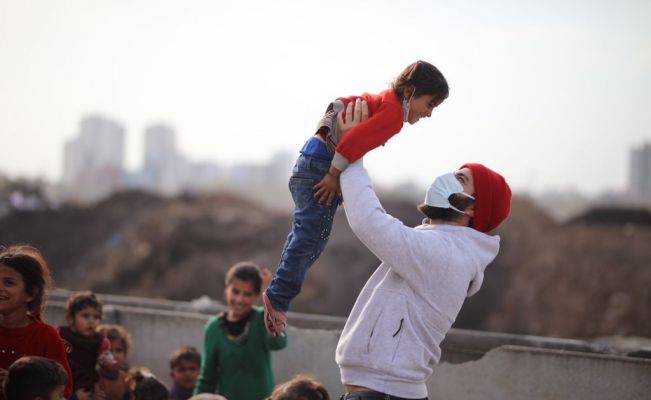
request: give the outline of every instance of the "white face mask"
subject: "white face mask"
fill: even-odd
[[[447,173],[436,178],[427,191],[425,199],[425,204],[435,207],[444,208],[450,208],[461,213],[466,213],[451,205],[448,199],[452,194],[459,193],[474,200],[474,197],[464,192],[462,186],[453,173]]]
[[[415,87],[409,99],[403,99],[402,103],[403,115],[403,122],[408,122],[408,117],[410,108],[410,104],[411,100],[413,97],[416,90]]]

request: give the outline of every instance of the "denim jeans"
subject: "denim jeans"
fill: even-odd
[[[331,205],[321,204],[314,197],[314,186],[323,179],[329,168],[331,161],[308,156],[300,155],[296,163],[288,185],[295,204],[292,227],[282,251],[278,269],[266,293],[271,303],[276,310],[287,311],[291,300],[299,294],[306,273],[324,249],[330,234],[335,213],[340,199],[336,196]]]

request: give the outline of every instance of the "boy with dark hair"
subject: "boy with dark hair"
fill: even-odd
[[[36,356],[27,356],[16,360],[8,369],[6,379],[4,385],[4,392],[5,398],[13,400],[60,400],[64,398],[64,392],[68,377],[66,371],[60,364],[53,360],[47,358]]]
[[[186,400],[192,397],[198,376],[201,363],[201,356],[197,349],[191,346],[183,346],[172,352],[169,358],[170,366],[170,376],[173,383],[170,389],[170,396],[171,400]]]
[[[330,400],[330,397],[325,387],[316,379],[306,374],[298,374],[288,381],[277,386],[268,400]]]
[[[264,287],[263,273],[258,265],[252,262],[240,262],[231,267],[225,277],[225,295],[228,311],[209,319],[205,326],[204,347],[200,374],[195,390],[195,394],[206,393],[215,393],[234,400],[257,400],[265,398],[270,395],[274,386],[274,378],[271,366],[271,351],[283,349],[287,344],[287,335],[271,336],[265,329],[262,309],[253,306],[259,298]]]
[[[170,400],[170,394],[168,390],[162,382],[146,368],[141,367],[139,368],[131,368],[129,372],[129,382],[130,380],[133,396],[133,400]]]

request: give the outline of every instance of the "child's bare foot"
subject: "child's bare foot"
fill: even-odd
[[[269,300],[265,291],[262,297],[263,298],[264,312],[264,321],[265,327],[268,333],[272,336],[281,336],[285,330],[287,323],[286,313],[274,309]]]

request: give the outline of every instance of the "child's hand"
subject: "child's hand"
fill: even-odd
[[[118,366],[118,365],[110,351],[106,351],[99,355],[97,362],[101,368],[106,370],[113,371],[117,370]]]
[[[327,205],[331,205],[333,200],[334,200],[335,196],[340,196],[339,178],[332,175],[329,172],[318,184],[314,186],[315,192],[314,196],[320,204],[326,203]]]
[[[273,275],[271,271],[268,268],[264,267],[261,271],[261,276],[262,280],[261,285],[261,292],[264,292],[267,288],[271,282]]]
[[[85,388],[79,388],[75,393],[76,396],[78,400],[93,400],[93,395],[91,391],[89,389]]]
[[[349,130],[361,122],[365,121],[368,117],[369,114],[367,102],[361,99],[362,98],[357,98],[354,105],[354,111],[353,108],[353,103],[349,102],[346,108],[345,113],[345,122],[343,118],[343,111],[339,113],[337,118],[338,128],[339,131],[342,136]]]
[[[106,400],[106,392],[103,390],[101,388],[98,384],[96,384],[93,391],[92,400]]]

